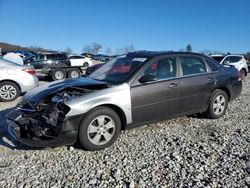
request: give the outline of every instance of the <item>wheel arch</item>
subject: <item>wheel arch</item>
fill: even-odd
[[[102,107],[107,107],[113,110],[117,113],[120,118],[121,122],[121,127],[123,131],[126,127],[127,123],[126,116],[122,109],[119,107],[113,104],[102,104],[100,105],[99,105],[93,108]]]
[[[243,70],[245,71],[245,76],[247,76],[247,69],[244,67],[243,66],[240,70],[240,71]]]
[[[215,88],[223,91],[227,94],[228,98],[228,101],[232,100],[231,99],[231,94],[230,90],[226,87],[218,87],[220,88]]]

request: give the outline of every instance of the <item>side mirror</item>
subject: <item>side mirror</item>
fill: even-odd
[[[223,62],[224,65],[230,65],[230,62],[228,61]]]
[[[141,83],[145,83],[153,81],[156,81],[157,80],[155,76],[151,74],[149,74],[142,76],[138,81]]]

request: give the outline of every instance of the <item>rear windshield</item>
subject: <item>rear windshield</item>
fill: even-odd
[[[21,65],[16,63],[2,58],[0,58],[0,63],[1,67],[6,66],[23,66]]]

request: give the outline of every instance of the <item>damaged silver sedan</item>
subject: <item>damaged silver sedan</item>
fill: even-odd
[[[200,54],[190,53],[158,52],[150,52],[143,51],[139,52],[134,52],[114,59],[95,71],[87,78],[81,78],[58,81],[43,85],[32,90],[24,95],[17,107],[7,115],[10,133],[14,138],[23,143],[31,146],[40,147],[50,147],[73,144],[77,142],[85,149],[90,150],[98,150],[109,146],[114,143],[122,129],[132,128],[154,122],[172,118],[177,116],[194,114],[195,113],[205,113],[211,118],[219,118],[225,114],[229,101],[237,97],[240,93],[242,88],[242,84],[239,78],[237,70],[232,67],[224,67],[208,57]]]

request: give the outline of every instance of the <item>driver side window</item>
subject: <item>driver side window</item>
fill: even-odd
[[[157,61],[153,63],[144,71],[143,76],[149,74],[154,75],[157,80],[161,80],[173,78],[177,76],[177,74],[176,61],[174,57],[168,57]]]

